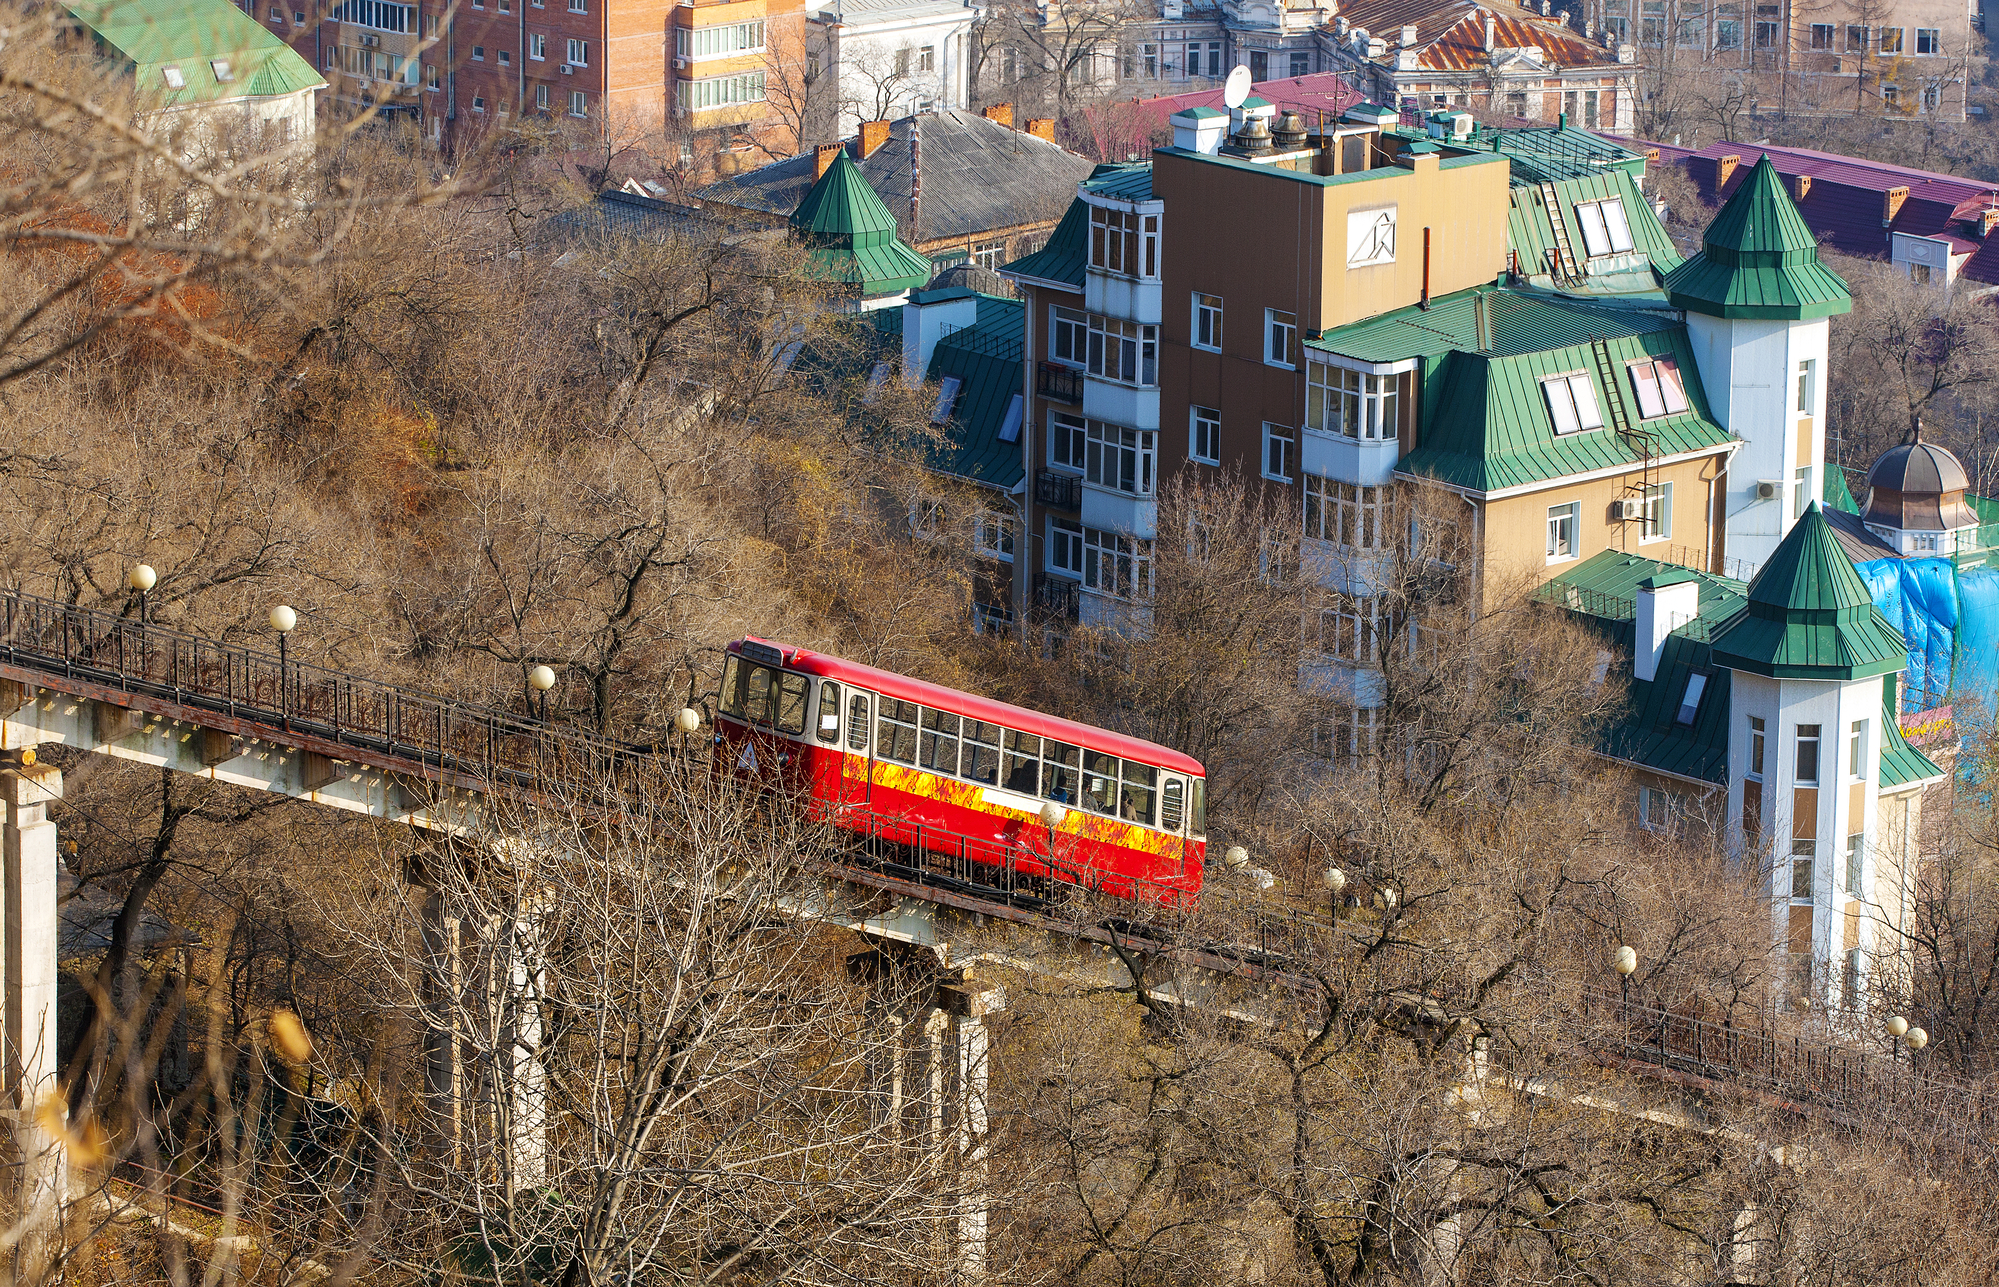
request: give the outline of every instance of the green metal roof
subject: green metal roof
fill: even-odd
[[[241,97],[282,95],[324,87],[325,82],[305,59],[229,0],[66,0],[64,8],[92,33],[101,46],[120,55],[130,67],[141,103],[156,108]],[[168,68],[177,69],[184,87],[172,88],[164,76]],[[214,63],[221,62],[229,79],[220,79]]]
[[[1635,178],[1645,174],[1645,155],[1594,133],[1564,123],[1555,128],[1477,128],[1470,143],[1509,157],[1511,164],[1511,182],[1515,187],[1621,171]]]
[[[1136,202],[1152,200],[1152,168],[1149,162],[1134,164],[1100,166],[1089,179],[1079,185],[1080,189],[1101,197]]]
[[[1705,231],[1702,251],[1668,275],[1665,285],[1672,305],[1718,317],[1793,320],[1847,313],[1853,307],[1844,281],[1819,262],[1816,240],[1784,188],[1781,178],[1767,152]]]
[[[789,219],[794,232],[811,247],[807,272],[816,278],[854,285],[863,297],[880,296],[923,286],[931,277],[932,265],[897,239],[895,219],[848,154],[842,151],[801,201]]]
[[[1018,419],[1013,421],[1013,442],[1002,441],[1001,434],[1023,393],[1022,364],[1025,311],[1024,301],[980,295],[976,323],[939,341],[925,375],[938,383],[951,376],[962,382],[951,416],[925,464],[934,470],[1008,492],[1025,478]]]
[[[1588,342],[1593,337],[1614,338],[1677,330],[1683,325],[1676,316],[1664,311],[1596,303],[1526,290],[1485,285],[1434,298],[1428,310],[1414,304],[1308,338],[1305,346],[1367,362],[1388,362],[1465,350],[1508,356]]]
[[[1598,169],[1552,183],[1572,248],[1581,249],[1581,231],[1576,205],[1619,198],[1632,236],[1633,253],[1647,262],[1633,267],[1628,256],[1602,257],[1593,264],[1584,260],[1585,282],[1558,287],[1563,290],[1589,294],[1627,295],[1656,293],[1664,276],[1684,262],[1646,199],[1624,168]],[[1555,288],[1548,259],[1556,244],[1542,188],[1518,185],[1511,189],[1507,239],[1522,273],[1541,286]]]
[[[1896,709],[1895,677],[1891,675],[1884,680],[1883,725],[1885,732],[1879,759],[1878,787],[1884,791],[1923,782],[1941,780],[1945,775],[1943,769],[1906,741],[1900,730]]]
[[[999,271],[1004,275],[1025,277],[1072,286],[1079,292],[1083,289],[1087,264],[1088,240],[1088,207],[1079,199],[1071,203],[1045,245],[1041,249],[1003,266]]]
[[[1827,509],[1857,515],[1859,510],[1845,478],[1845,470],[1836,465],[1825,470],[1822,491],[1822,500]]]
[[[1611,379],[1609,386],[1594,348],[1586,342],[1510,356],[1458,351],[1422,365],[1422,430],[1415,448],[1399,463],[1397,473],[1427,477],[1470,491],[1488,493],[1606,469],[1639,467],[1645,458],[1634,439],[1612,428],[1621,420],[1650,435],[1649,454],[1655,458],[1723,447],[1735,440],[1710,417],[1685,332],[1676,326],[1602,339]],[[1690,405],[1688,412],[1643,420],[1625,368],[1627,363],[1661,356],[1676,360]],[[1606,427],[1557,435],[1542,384],[1544,377],[1582,372],[1592,384]]]
[[[1906,643],[1873,602],[1866,588],[1815,500],[1750,583],[1748,611],[1715,641],[1717,662],[1735,669],[1778,678],[1845,680],[1893,673],[1906,668]]]
[[[1591,619],[1606,639],[1630,655],[1635,642],[1635,601],[1641,585],[1692,580],[1699,584],[1697,616],[1667,637],[1654,680],[1630,680],[1627,705],[1621,717],[1604,730],[1599,748],[1607,755],[1648,768],[1718,785],[1726,782],[1728,717],[1731,697],[1731,673],[1715,664],[1709,639],[1744,609],[1746,587],[1739,581],[1614,550],[1598,553],[1536,589],[1535,600],[1563,607]],[[1691,724],[1680,724],[1677,717],[1692,675],[1708,676]]]

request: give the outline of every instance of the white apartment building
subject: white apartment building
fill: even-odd
[[[854,134],[862,121],[894,120],[917,113],[968,107],[970,87],[970,31],[987,10],[971,0],[834,0],[810,15],[825,62],[824,73],[835,77],[839,137]]]

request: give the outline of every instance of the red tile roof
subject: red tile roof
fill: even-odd
[[[1310,124],[1315,124],[1320,111],[1334,119],[1366,97],[1352,87],[1340,73],[1327,72],[1299,77],[1260,82],[1252,86],[1251,95],[1265,99],[1280,111],[1295,110]],[[1222,108],[1223,89],[1218,88],[1140,100],[1137,106],[1156,111],[1161,122],[1174,113],[1196,107]]]
[[[1718,143],[1696,150],[1637,140],[1618,140],[1640,148],[1658,147],[1662,163],[1678,162],[1712,200],[1724,201],[1748,175],[1766,152],[1786,180],[1807,175],[1811,185],[1797,207],[1822,243],[1845,254],[1878,259],[1890,258],[1893,232],[1947,239],[1953,243],[1953,254],[1969,256],[1958,272],[1974,280],[1999,284],[1999,235],[1980,239],[1974,231],[1980,211],[1999,207],[1999,185],[1887,163],[1806,149]],[[1908,193],[1889,224],[1882,223],[1889,191],[1905,187]],[[1725,184],[1717,185],[1721,157],[1736,156],[1740,161]],[[1795,197],[1796,183],[1787,184]]]

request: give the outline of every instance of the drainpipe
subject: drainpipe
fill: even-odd
[[[1431,258],[1432,228],[1426,225],[1423,229],[1423,240],[1422,277],[1420,307],[1426,311],[1430,306],[1431,288]]]
[[[525,38],[525,4],[517,3],[517,39],[515,53],[515,62],[517,73],[516,111],[515,116],[517,123],[528,111],[525,93],[525,73],[527,60]],[[600,45],[608,44],[600,41]]]

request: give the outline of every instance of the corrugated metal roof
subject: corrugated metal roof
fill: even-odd
[[[1112,166],[1099,166],[1089,179],[1080,185],[1081,189],[1106,198],[1136,202],[1152,200],[1152,168],[1149,162]]]
[[[1079,292],[1083,289],[1087,265],[1088,207],[1079,200],[1074,200],[1044,246],[1039,250],[1002,266],[1000,270],[1001,276],[1032,278],[1071,285]]]
[[[169,106],[239,97],[280,95],[324,87],[325,82],[304,58],[235,5],[221,0],[66,0],[63,7],[107,46],[132,63],[137,91],[143,106]],[[176,68],[185,85],[172,89],[163,76],[167,67]],[[231,79],[220,80],[213,63],[223,62]]]
[[[1846,680],[1898,672],[1907,665],[1907,642],[1881,613],[1815,500],[1758,572],[1750,586],[1748,612],[1715,639],[1716,659],[1734,668],[1779,678]]]
[[[1587,40],[1559,21],[1540,18],[1531,11],[1510,7],[1475,7],[1432,39],[1424,40],[1419,23],[1420,66],[1426,70],[1449,71],[1481,70],[1491,65],[1493,53],[1485,46],[1484,14],[1494,14],[1493,48],[1531,48],[1539,51],[1544,62],[1557,69],[1597,65],[1618,65],[1613,53]],[[1353,20],[1351,10],[1343,6],[1342,13]],[[1362,21],[1371,33],[1378,29]]]

